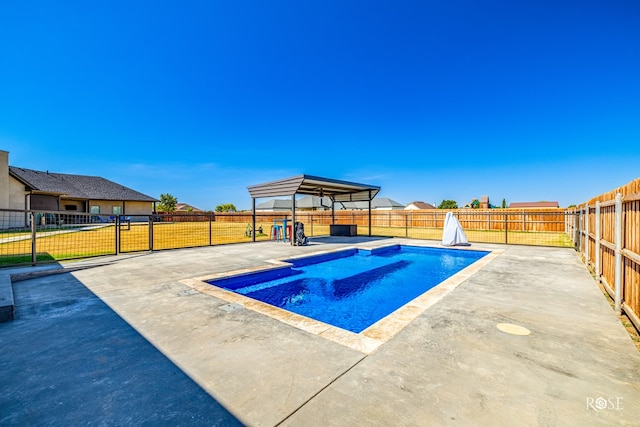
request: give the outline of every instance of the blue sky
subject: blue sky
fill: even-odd
[[[139,0],[134,2],[4,1],[0,7],[0,148],[10,152],[10,165],[56,172],[103,176],[157,198],[163,192],[205,210],[227,202],[246,210],[252,205],[247,186],[303,173],[381,186],[381,195],[402,202],[455,200],[461,205],[486,194],[492,203],[555,200],[562,206],[583,202],[640,176],[640,1],[460,1],[194,1],[176,2]]]

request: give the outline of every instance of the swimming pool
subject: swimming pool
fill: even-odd
[[[206,283],[355,333],[359,333],[404,305],[489,253],[485,251],[448,249],[400,245],[394,245],[370,250],[362,249],[349,249],[308,257],[284,260],[288,265],[263,271],[225,278],[210,280]]]

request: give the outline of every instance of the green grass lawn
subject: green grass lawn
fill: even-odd
[[[119,252],[131,252],[146,251],[150,249],[150,238],[153,237],[153,250],[181,248],[245,242],[252,242],[252,237],[246,235],[247,223],[204,222],[190,222],[158,223],[154,224],[152,237],[147,223],[132,223],[130,229],[121,228]],[[38,232],[36,243],[37,261],[53,261],[88,257],[116,253],[116,234],[115,225],[109,224],[90,229],[78,228],[46,229]],[[26,240],[0,243],[0,266],[30,263],[32,246],[30,232],[0,233],[0,238],[24,236]],[[537,245],[571,247],[572,243],[566,233],[536,232],[523,232],[509,231],[508,244]],[[437,240],[442,239],[442,229],[431,228],[377,227],[372,227],[372,235],[377,236],[402,237]],[[505,243],[505,231],[465,230],[469,242]],[[329,225],[314,224],[305,226],[305,233],[309,236],[321,236],[329,234]],[[270,240],[271,222],[256,223],[257,228],[262,227],[264,233],[256,235],[256,241]],[[358,226],[358,235],[368,235],[368,226]],[[50,231],[70,231],[56,235]]]

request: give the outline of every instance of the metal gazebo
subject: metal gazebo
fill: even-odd
[[[335,223],[335,202],[368,201],[369,236],[371,236],[371,200],[380,192],[380,187],[302,174],[297,176],[255,185],[249,186],[248,190],[252,198],[252,226],[255,231],[256,219],[256,199],[283,196],[290,196],[292,201],[292,223],[295,224],[296,203],[295,198],[296,194],[313,195],[323,197],[329,197],[331,201],[332,223]],[[256,237],[254,232],[252,241],[256,241]],[[295,239],[291,239],[291,243],[295,245]]]

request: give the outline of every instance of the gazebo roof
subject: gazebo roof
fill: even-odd
[[[330,197],[335,201],[368,201],[374,198],[380,190],[381,187],[307,175],[303,174],[285,179],[249,186],[248,190],[252,198],[261,198],[293,195],[298,194],[304,194]]]

